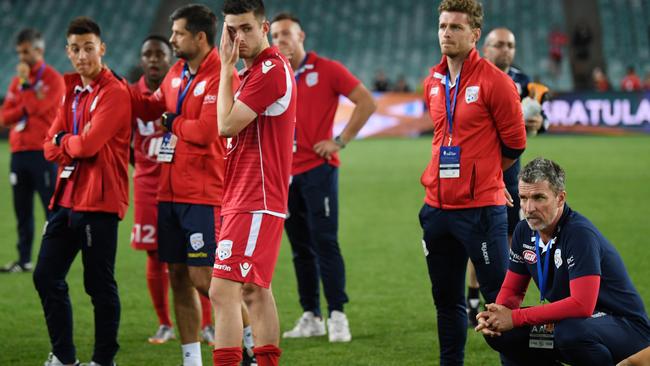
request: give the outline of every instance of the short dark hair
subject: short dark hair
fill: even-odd
[[[207,6],[199,4],[190,4],[177,9],[171,14],[170,19],[172,22],[180,19],[186,19],[186,24],[185,28],[194,35],[200,32],[205,32],[207,41],[210,46],[214,46],[217,32],[217,17]]]
[[[145,44],[146,42],[151,40],[154,41],[158,41],[166,45],[170,51],[172,51],[172,47],[168,39],[160,35],[155,34],[151,34],[144,39],[141,45],[141,46]]]
[[[299,18],[293,14],[289,12],[281,12],[277,14],[276,14],[272,20],[271,23],[284,20],[289,20],[297,24],[302,27],[302,26],[301,22]]]
[[[526,164],[519,174],[518,179],[525,183],[532,184],[540,182],[547,181],[552,191],[557,194],[565,190],[565,172],[557,163],[551,160],[540,157],[538,157]]]
[[[222,9],[224,16],[229,14],[232,15],[237,15],[244,14],[249,12],[253,12],[256,18],[261,19],[265,19],[265,9],[264,5],[263,0],[225,0]]]
[[[39,48],[44,49],[45,43],[41,33],[37,30],[33,28],[28,28],[21,30],[18,34],[16,38],[16,45],[19,45],[23,43],[28,42],[35,48]]]
[[[69,23],[66,35],[66,37],[72,35],[94,34],[101,38],[101,31],[99,26],[92,18],[85,16],[82,16],[75,18]]]
[[[471,28],[476,29],[481,29],[483,22],[483,11],[482,4],[476,0],[444,0],[439,4],[438,10],[440,15],[443,11],[452,12],[458,12],[466,14],[468,18]]]

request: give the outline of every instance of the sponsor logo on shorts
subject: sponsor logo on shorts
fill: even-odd
[[[214,267],[214,269],[220,270],[222,271],[231,272],[231,267],[227,265],[221,264],[215,264]]]
[[[233,243],[231,240],[222,240],[218,242],[217,253],[218,258],[222,261],[232,256],[232,249]]]
[[[247,262],[243,262],[245,263],[240,263],[240,268],[242,276],[242,277],[246,277],[250,271],[253,265]]]
[[[530,250],[524,250],[523,253],[523,257],[527,264],[533,264],[537,263],[537,256],[535,252]]]
[[[195,253],[188,253],[188,258],[206,258],[208,257],[207,253],[199,252]]]
[[[195,233],[190,235],[190,242],[191,246],[195,251],[200,249],[201,248],[205,245],[203,238],[203,234],[201,233]]]

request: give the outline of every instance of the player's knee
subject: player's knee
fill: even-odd
[[[43,271],[41,266],[37,265],[34,271],[33,276],[33,282],[35,287],[39,293],[47,290],[54,287],[54,280],[48,274]]]
[[[210,286],[211,276],[211,267],[188,267],[189,276],[193,285],[200,293],[204,295],[208,295]]]
[[[168,265],[170,285],[174,291],[181,290],[193,286],[188,271],[187,267],[183,265],[173,264]]]
[[[582,344],[588,343],[588,332],[585,328],[585,319],[565,319],[555,324],[554,331],[555,347],[559,349],[569,349],[578,347]]]
[[[264,296],[266,295],[263,288],[251,283],[245,283],[242,289],[242,294],[244,302],[247,306],[251,306],[251,304],[260,303]]]
[[[210,285],[209,292],[209,296],[212,304],[216,309],[236,304],[238,307],[242,300],[242,291],[241,284],[228,280],[217,278],[213,278]]]

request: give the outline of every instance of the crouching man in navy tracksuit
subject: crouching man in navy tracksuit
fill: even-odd
[[[648,346],[650,342],[650,323],[640,296],[632,284],[619,254],[588,219],[573,210],[566,204],[565,173],[554,161],[537,158],[526,165],[519,175],[519,194],[526,221],[518,224],[513,237],[509,268],[495,304],[487,304],[487,310],[478,314],[479,325],[475,328],[484,334],[490,346],[501,353],[510,365],[548,365],[562,362],[574,365],[612,365]],[[520,307],[531,277],[540,290],[542,304],[524,309]]]

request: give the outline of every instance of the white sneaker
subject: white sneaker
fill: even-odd
[[[200,333],[202,341],[209,345],[210,346],[214,346],[215,344],[215,330],[213,326],[211,325],[206,325],[201,331]]]
[[[323,319],[315,316],[313,312],[307,310],[298,320],[294,328],[290,330],[283,333],[283,338],[302,338],[309,337],[322,336],[326,334],[325,327],[325,323]]]
[[[65,366],[54,354],[50,352],[47,359],[44,364],[44,366]],[[75,361],[74,365],[79,365],[79,360]]]
[[[343,312],[337,311],[332,311],[329,318],[327,323],[328,327],[329,339],[330,342],[347,342],[351,341],[351,333],[350,333],[348,320],[346,316]]]
[[[167,342],[167,341],[175,339],[175,335],[172,327],[165,325],[160,325],[156,332],[153,336],[148,338],[148,342],[152,344],[162,344]]]

